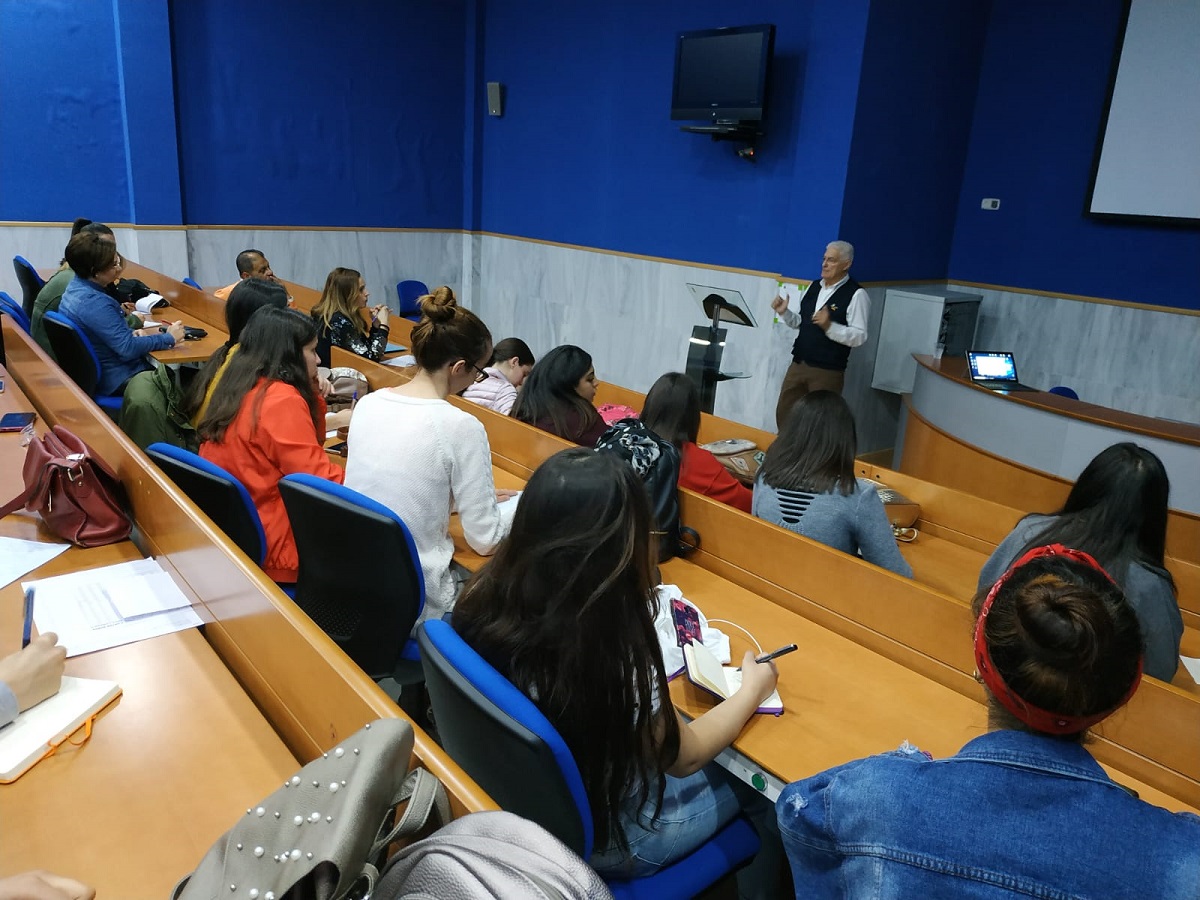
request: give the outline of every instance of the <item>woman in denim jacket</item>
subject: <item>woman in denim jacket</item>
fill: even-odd
[[[1200,816],[1157,809],[1111,779],[1082,745],[1087,729],[1122,707],[1137,689],[1143,671],[1142,637],[1137,617],[1119,588],[1089,555],[1056,544],[1027,551],[987,593],[976,597],[975,659],[989,698],[989,732],[971,741],[954,757],[936,761],[907,745],[895,752],[852,762],[788,786],[777,801],[777,815],[799,898],[851,897],[994,898],[998,897],[1195,899],[1200,893]]]

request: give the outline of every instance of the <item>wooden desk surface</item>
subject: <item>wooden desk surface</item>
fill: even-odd
[[[300,765],[196,628],[67,660],[67,674],[113,680],[122,685],[124,695],[97,720],[91,740],[79,747],[67,745],[10,785],[0,786],[0,821],[5,825],[0,847],[0,876],[39,867],[74,877],[95,886],[102,898],[163,898],[236,818],[241,808],[267,794]],[[72,548],[24,578],[39,578],[141,558],[131,541],[99,548]],[[19,650],[23,604],[19,580],[0,589],[0,656]],[[0,492],[6,499],[20,489],[22,449],[17,433],[0,435]],[[36,515],[21,512],[0,520],[0,535],[31,540],[55,541]],[[0,411],[31,409],[30,403],[6,375],[6,392],[0,396]]]
[[[797,780],[852,759],[893,749],[906,739],[939,757],[955,754],[966,742],[987,730],[986,709],[980,701],[941,684],[685,560],[675,559],[662,565],[663,582],[675,584],[711,618],[729,619],[754,634],[765,651],[795,641],[802,649],[779,660],[779,689],[786,710],[782,716],[754,715],[733,744],[737,751],[783,781]],[[695,717],[712,708],[716,700],[681,677],[671,681],[671,700],[686,716]],[[1149,801],[1173,810],[1193,808],[1123,773],[1109,772]],[[456,561],[473,571],[487,560],[466,547],[457,519],[452,519]],[[715,623],[730,636],[734,659],[753,646],[737,628]],[[522,489],[524,480],[494,467],[497,488]]]
[[[207,332],[206,336],[199,340],[183,340],[170,349],[155,351],[151,354],[154,358],[166,364],[177,364],[207,361],[215,350],[227,341],[228,335],[223,329],[192,314],[176,308],[158,309],[152,317],[152,321],[167,324],[180,320],[186,326],[201,328]]]

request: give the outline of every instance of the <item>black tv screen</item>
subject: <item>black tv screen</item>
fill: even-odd
[[[774,25],[765,24],[693,31],[679,34],[677,41],[671,118],[677,120],[707,120],[717,123],[761,120],[763,118],[775,29]]]

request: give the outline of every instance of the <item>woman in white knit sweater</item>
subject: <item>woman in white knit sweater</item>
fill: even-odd
[[[357,404],[350,426],[345,484],[393,509],[412,531],[425,582],[426,603],[419,621],[442,616],[453,607],[459,584],[452,567],[453,543],[448,531],[451,508],[459,513],[467,542],[480,555],[491,555],[510,524],[497,505],[513,492],[495,490],[488,439],[480,420],[450,404],[446,399],[474,382],[491,359],[492,343],[488,328],[471,312],[457,305],[452,289],[442,286],[421,300],[423,319],[412,331],[412,351],[419,369],[408,384],[371,393]]]

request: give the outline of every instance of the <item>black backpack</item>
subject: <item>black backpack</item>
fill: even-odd
[[[595,451],[615,453],[631,465],[647,489],[657,530],[664,532],[659,538],[659,562],[664,562],[678,555],[685,555],[700,547],[699,535],[692,529],[681,526],[678,496],[678,482],[680,471],[680,455],[677,448],[657,435],[636,418],[624,418],[613,423],[596,442]]]

